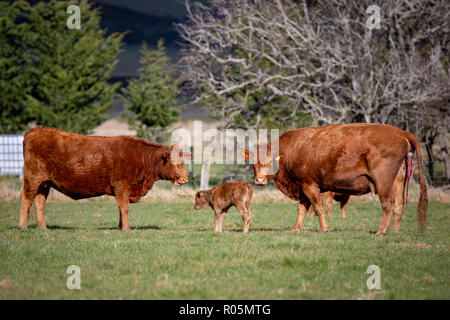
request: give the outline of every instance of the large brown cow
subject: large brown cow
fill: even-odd
[[[263,163],[258,156],[259,147],[252,152],[245,151],[246,158],[252,158],[256,185],[266,185],[270,179],[274,180],[277,188],[292,199],[299,201],[298,212],[298,218],[293,230],[300,230],[305,216],[311,204],[319,219],[320,227],[319,232],[327,231],[328,227],[324,215],[320,193],[330,191],[351,195],[360,195],[375,191],[379,196],[383,211],[382,223],[377,234],[384,234],[388,232],[392,210],[396,210],[395,213],[393,229],[398,229],[400,222],[403,202],[395,202],[397,192],[403,199],[403,190],[397,190],[395,181],[401,179],[404,173],[399,170],[404,162],[409,175],[412,169],[412,156],[416,150],[418,163],[420,184],[421,188],[418,209],[418,221],[421,231],[425,230],[427,208],[428,202],[426,185],[422,170],[420,145],[414,135],[390,125],[372,124],[362,124],[335,125],[297,129],[285,133],[279,137],[279,151],[278,170],[276,174],[272,174],[274,162]],[[267,149],[270,153],[270,143]]]
[[[168,180],[178,185],[188,182],[183,159],[191,154],[184,154],[173,146],[169,147],[128,136],[105,137],[95,136],[87,136],[65,132],[54,128],[41,127],[30,130],[25,134],[23,144],[24,161],[23,172],[24,185],[21,193],[20,228],[26,230],[29,210],[33,200],[35,205],[38,225],[41,229],[46,229],[44,210],[45,203],[51,187],[74,199],[80,199],[106,195],[116,196],[120,215],[119,226],[123,231],[130,231],[128,220],[129,203],[135,203],[149,191],[156,180]]]

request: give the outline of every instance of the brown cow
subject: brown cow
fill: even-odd
[[[250,204],[253,193],[253,188],[251,184],[240,181],[231,182],[219,185],[211,189],[197,192],[195,196],[195,203],[194,207],[197,211],[208,205],[214,210],[215,216],[215,225],[214,232],[222,232],[222,224],[226,214],[230,207],[234,205],[241,215],[243,222],[243,233],[247,233],[252,216],[250,209]]]
[[[29,130],[25,135],[23,143],[24,163],[23,169],[24,185],[21,193],[20,228],[26,230],[29,210],[33,200],[35,205],[38,225],[41,229],[46,229],[44,210],[45,203],[51,187],[74,199],[80,199],[106,195],[116,196],[120,215],[119,226],[123,231],[130,231],[128,220],[129,203],[135,203],[151,189],[156,180],[168,180],[179,186],[189,181],[185,170],[183,158],[188,156],[173,146],[169,147],[128,136],[105,137],[95,136],[87,136],[65,132],[54,128],[41,127]]]
[[[394,184],[394,190],[395,195],[394,204],[394,219],[392,229],[398,232],[399,228],[399,225],[403,215],[404,199],[404,192],[406,173],[406,168],[405,163],[403,163],[396,177]],[[324,199],[327,216],[332,216],[332,199],[340,203],[341,212],[343,218],[346,218],[346,209],[351,195],[348,195],[329,191],[321,194]],[[373,184],[371,184],[370,187],[373,198],[376,194]],[[315,215],[314,210],[310,210],[310,217],[313,217]]]
[[[259,147],[254,152],[244,151],[247,159],[251,157],[254,161],[253,167],[255,176],[255,183],[259,185],[266,185],[270,179],[274,180],[277,188],[291,198],[299,201],[298,212],[298,218],[293,230],[300,230],[305,216],[311,204],[319,219],[320,227],[319,231],[323,232],[328,230],[323,211],[320,193],[330,191],[351,195],[360,195],[368,193],[374,189],[378,194],[383,210],[383,216],[380,228],[377,234],[384,234],[388,231],[392,210],[396,210],[394,220],[393,229],[398,229],[403,211],[398,209],[404,204],[396,201],[397,193],[403,198],[404,189],[397,191],[395,180],[401,179],[404,173],[400,168],[404,162],[409,176],[411,172],[413,151],[416,150],[419,169],[419,176],[421,188],[418,209],[418,221],[420,229],[424,231],[426,224],[426,214],[428,202],[426,185],[422,170],[420,145],[414,135],[390,125],[372,124],[364,124],[335,125],[297,129],[285,133],[279,137],[279,151],[278,170],[277,174],[272,174],[274,162],[262,163],[257,155]],[[270,143],[268,147],[270,157]]]

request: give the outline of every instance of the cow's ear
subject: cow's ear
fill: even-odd
[[[170,160],[175,164],[179,164],[183,162],[183,153],[181,148],[176,144],[170,146]]]
[[[193,154],[190,152],[183,152],[183,159],[187,160],[191,160],[193,158]]]
[[[250,154],[249,150],[242,150],[240,154],[241,156],[245,158],[245,160],[249,160],[250,158]]]
[[[163,162],[164,165],[169,161],[170,155],[171,152],[169,150],[168,152],[164,152],[161,158]]]

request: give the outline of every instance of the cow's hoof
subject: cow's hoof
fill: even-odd
[[[124,232],[130,232],[131,231],[130,227],[123,227],[122,230]]]
[[[48,230],[46,226],[42,226],[44,227],[39,227],[41,230],[46,231]]]
[[[19,229],[22,230],[27,230],[27,225],[19,225]]]
[[[324,228],[320,228],[318,232],[329,232],[329,230]]]
[[[291,229],[290,232],[300,232],[301,230],[301,228],[297,227],[295,227]]]
[[[386,235],[387,233],[387,232],[379,230],[376,234],[377,235]]]

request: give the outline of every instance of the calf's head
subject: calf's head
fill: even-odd
[[[210,196],[210,192],[208,191],[198,191],[195,196],[195,202],[194,209],[199,210],[208,205],[209,205]]]
[[[188,159],[191,159],[192,154],[187,152],[183,152],[178,146],[174,145],[166,148],[163,153],[161,159],[160,178],[171,181],[173,183],[177,186],[188,182],[188,177],[186,171],[184,162]]]

